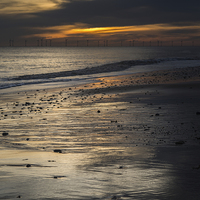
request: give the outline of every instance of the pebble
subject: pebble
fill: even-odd
[[[57,153],[62,153],[62,150],[59,149],[55,149],[54,152]]]
[[[26,165],[27,169],[28,168],[32,166],[29,164]]]
[[[65,176],[53,176],[54,179],[63,178],[67,177]]]
[[[3,131],[2,136],[8,136],[10,134],[8,132],[4,132]]]
[[[174,143],[177,145],[181,145],[186,143],[183,141],[178,141]]]

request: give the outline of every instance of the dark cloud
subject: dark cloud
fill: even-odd
[[[91,1],[83,0],[70,0],[62,3],[59,7],[59,9],[28,14],[4,15],[0,14],[0,26],[1,28],[0,37],[12,37],[13,34],[17,37],[32,34],[43,30],[34,30],[29,27],[44,27],[73,24],[78,23],[85,23],[93,27],[116,26],[124,26],[139,25],[164,23],[169,24],[173,24],[179,26],[194,24],[200,22],[200,16],[199,12],[200,8],[200,1],[198,0],[183,1],[177,0],[170,0],[166,1],[156,0],[95,0]],[[1,8],[10,4],[8,3],[0,4]],[[57,0],[51,0],[52,2],[57,3]]]
[[[181,22],[190,21],[200,21],[200,17],[199,13],[200,7],[200,1],[194,0],[189,2],[185,0],[186,1],[167,0],[169,1],[151,0],[95,0],[91,1],[72,1],[69,3],[62,3],[62,9],[58,10],[45,12],[40,15],[43,19],[47,19],[51,18],[53,23],[72,23],[79,22],[86,23],[90,24],[94,26],[113,26],[136,25],[144,24],[163,23]]]

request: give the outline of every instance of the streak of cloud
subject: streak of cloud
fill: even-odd
[[[200,1],[196,0],[187,1],[171,0],[166,1],[154,0],[71,0],[1,0],[0,5],[0,25],[1,29],[0,36],[0,43],[3,37],[7,39],[12,37],[21,38],[34,38],[38,37],[51,38],[79,37],[84,38],[90,37],[95,38],[105,37],[110,38],[121,39],[122,37],[142,39],[148,38],[149,40],[154,38],[157,39],[162,38],[166,40],[180,38],[190,40],[194,38],[198,39],[199,35],[200,17],[199,13],[200,7]]]

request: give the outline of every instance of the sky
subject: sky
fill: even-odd
[[[109,41],[109,45],[158,45],[200,45],[200,0],[121,0],[33,0],[0,0],[0,46],[8,46],[10,40],[14,40],[14,45],[25,45],[25,39],[27,45],[37,45],[37,41],[41,44],[41,38],[43,42],[42,45],[49,45],[50,39],[55,44],[64,45],[67,38],[67,45],[77,45],[79,40],[79,45],[86,45],[85,41],[88,41],[87,45],[97,45],[98,40],[100,45],[104,45],[105,41]]]

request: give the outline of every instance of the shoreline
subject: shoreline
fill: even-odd
[[[192,67],[178,68],[171,70],[172,69],[166,70],[158,70],[146,72],[133,73],[124,75],[120,75],[108,76],[97,78],[91,80],[89,81],[93,83],[75,83],[75,81],[70,82],[66,82],[66,84],[62,86],[59,86],[55,87],[49,86],[49,88],[36,89],[31,84],[31,90],[27,88],[23,91],[18,90],[17,92],[13,91],[17,88],[24,87],[29,87],[28,85],[24,86],[19,86],[1,90],[10,90],[12,91],[10,92],[5,92],[0,95],[5,95],[10,93],[17,94],[15,93],[26,92],[32,92],[41,90],[45,91],[50,90],[48,91],[53,91],[69,88],[91,87],[92,90],[95,87],[101,88],[106,87],[110,88],[111,87],[141,86],[166,84],[175,84],[179,83],[196,82],[200,81],[200,66],[198,67]],[[39,85],[35,85],[35,86],[39,86],[40,84]]]

